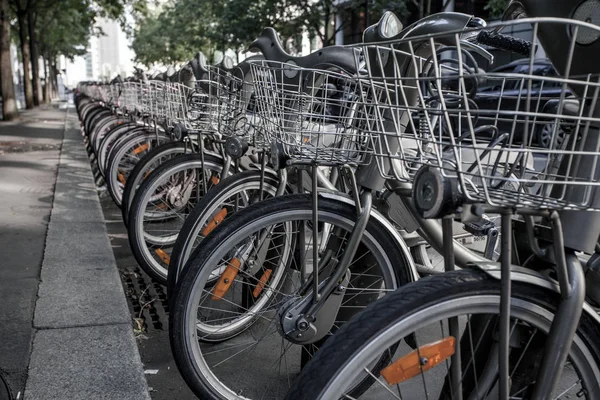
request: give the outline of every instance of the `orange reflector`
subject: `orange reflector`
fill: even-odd
[[[164,210],[168,208],[168,206],[165,202],[159,204],[155,207],[159,209]]]
[[[228,290],[232,284],[238,273],[241,265],[241,261],[237,258],[233,258],[229,263],[227,267],[214,287],[212,293],[213,293],[212,298],[214,300],[220,300],[223,296]]]
[[[169,265],[170,263],[170,257],[166,252],[161,249],[156,249],[155,252],[160,259],[166,264]]]
[[[217,185],[220,181],[220,179],[216,176],[213,175],[211,178],[211,182],[215,185]]]
[[[143,179],[145,179],[149,176],[152,171],[150,170],[148,170],[144,175]]]
[[[140,145],[136,148],[133,151],[133,153],[137,155],[138,154],[148,149],[149,148],[149,144],[147,143]]]
[[[418,375],[422,372],[426,371],[441,363],[454,354],[456,341],[454,337],[450,336],[441,340],[422,346],[417,349],[393,362],[382,370],[381,374],[389,385],[394,385],[412,378]]]
[[[207,225],[202,232],[202,236],[207,236],[214,228],[223,221],[227,214],[227,210],[226,208],[222,208],[216,215]]]
[[[124,176],[121,172],[119,172],[117,178],[118,176],[118,180],[124,185],[126,185],[126,180]]]
[[[266,283],[271,275],[272,271],[271,269],[267,269],[263,274],[261,277],[254,290],[253,293],[254,298],[257,298],[260,294],[264,288]]]

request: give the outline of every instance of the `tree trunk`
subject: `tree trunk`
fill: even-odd
[[[50,77],[52,84],[52,96],[53,98],[58,97],[58,80],[57,82],[58,71],[56,65],[56,61],[52,60],[50,65]]]
[[[12,68],[10,56],[10,24],[8,14],[8,0],[0,0],[0,84],[2,100],[2,114],[4,120],[11,120],[18,116],[18,112],[16,104]]]
[[[36,106],[41,104],[42,100],[42,94],[40,77],[39,70],[39,55],[37,47],[37,42],[35,34],[35,17],[33,12],[30,8],[27,13],[28,21],[29,38],[29,42],[31,57],[32,72],[33,84],[33,99]]]
[[[48,104],[51,100],[51,81],[49,78],[49,72],[47,56],[46,57],[42,51],[42,63],[44,68],[44,72],[45,82],[43,94],[43,101]]]
[[[30,59],[29,46],[27,38],[26,16],[26,12],[18,12],[19,35],[20,37],[21,50],[23,66],[23,79],[26,108],[29,109],[34,108],[32,83],[30,76]]]

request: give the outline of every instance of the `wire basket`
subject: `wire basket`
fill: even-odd
[[[132,114],[136,113],[139,107],[138,105],[139,87],[141,84],[138,82],[124,82],[122,85],[122,89],[121,98],[123,99],[121,107],[125,113]]]
[[[295,163],[317,163],[323,165],[359,165],[367,163],[374,150],[369,127],[374,119],[375,108],[370,99],[378,93],[373,85],[364,85],[355,77],[329,70],[309,69],[291,64],[262,60],[250,63],[250,68],[255,88],[255,101],[257,111],[262,121],[261,129],[267,141],[276,141],[282,145],[284,153]]]
[[[119,104],[119,100],[120,92],[121,88],[119,83],[114,83],[109,86],[109,104],[112,106],[117,107]]]
[[[149,97],[150,101],[149,108],[149,115],[155,120],[160,122],[164,121],[168,117],[167,108],[168,104],[166,98],[166,93],[167,87],[166,82],[157,80],[151,80],[148,84]]]
[[[267,143],[262,133],[261,120],[255,111],[254,94],[254,86],[252,80],[247,80],[240,69],[227,70],[213,66],[208,66],[208,79],[199,81],[199,85],[205,93],[209,95],[216,105],[214,109],[215,113],[211,122],[211,128],[221,136],[226,137],[234,136],[247,142],[254,147],[266,147]]]
[[[481,67],[484,53],[468,43],[474,43],[480,31],[472,30],[417,37],[383,44],[364,44],[362,48],[368,72],[367,83],[380,89],[383,95],[372,96],[379,116],[372,132],[380,174],[388,178],[410,181],[423,164],[439,168],[446,177],[457,179],[462,193],[468,202],[481,202],[500,207],[542,209],[600,210],[600,201],[596,200],[595,190],[600,184],[600,109],[597,100],[600,89],[600,66],[589,72],[573,61],[577,51],[564,54],[565,59],[557,74],[552,66],[537,59],[543,50],[537,35],[559,30],[570,33],[570,49],[576,49],[582,37],[600,37],[600,27],[577,21],[545,18],[520,20],[489,26],[484,30],[497,32],[501,27],[521,31],[526,27],[534,33],[528,58],[520,63],[521,69],[484,71]]]

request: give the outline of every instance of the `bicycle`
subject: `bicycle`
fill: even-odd
[[[294,400],[356,398],[352,393],[356,387],[370,381],[361,398],[526,398],[537,399],[581,397],[592,399],[600,397],[598,333],[599,317],[590,304],[599,304],[597,293],[585,289],[586,280],[593,279],[592,263],[584,267],[575,252],[594,253],[600,227],[595,214],[583,212],[599,210],[593,194],[598,183],[596,165],[598,74],[593,50],[598,47],[599,27],[583,21],[589,16],[581,5],[561,1],[543,4],[527,0],[510,4],[506,17],[532,17],[519,19],[469,32],[501,47],[527,49],[531,61],[538,43],[543,46],[559,73],[563,94],[554,102],[528,96],[523,100],[526,110],[470,110],[468,99],[469,85],[480,77],[517,81],[524,88],[549,80],[529,74],[513,76],[486,76],[466,68],[465,57],[457,57],[453,74],[438,68],[440,59],[434,56],[435,74],[430,81],[423,76],[411,75],[418,92],[431,84],[440,88],[447,82],[463,100],[461,108],[452,102],[452,91],[437,90],[437,101],[442,103],[441,111],[420,97],[417,109],[425,113],[437,113],[450,125],[464,119],[465,129],[443,135],[431,129],[413,139],[433,152],[414,155],[382,153],[418,170],[412,190],[413,200],[422,217],[443,218],[446,273],[407,285],[365,309],[330,338],[297,378],[286,398]],[[501,213],[502,224],[501,263],[473,262],[454,272],[454,247],[451,241],[453,216],[477,221],[482,212]],[[475,117],[509,118],[526,127],[523,140],[515,139],[515,125],[496,148],[478,138],[471,120]],[[518,42],[498,34],[502,27],[530,23],[534,33],[533,43]],[[555,123],[550,149],[532,145],[531,128],[549,120]],[[460,155],[475,152],[476,167],[464,165]],[[524,166],[528,157],[541,164],[533,175]],[[403,46],[416,46],[415,42],[398,40],[387,50],[396,51]],[[400,106],[382,102],[382,107],[405,112]],[[567,88],[577,95],[577,100],[566,99]],[[569,139],[559,141],[559,126]],[[383,354],[389,358],[387,364],[377,364]],[[440,36],[429,35],[424,41],[440,40]],[[392,80],[398,94],[401,79]],[[511,166],[506,160],[511,155],[517,159]],[[450,41],[460,49],[460,43],[450,36]],[[444,99],[453,105],[445,108]],[[517,261],[521,267],[510,266]]]
[[[373,192],[384,189],[385,179],[379,176],[380,165],[369,158],[376,148],[376,135],[371,134],[376,113],[372,100],[385,93],[381,86],[364,85],[359,73],[350,74],[338,67],[334,71],[267,60],[251,63],[257,106],[265,132],[272,135],[279,145],[271,147],[271,158],[279,165],[302,164],[312,171],[312,193],[280,196],[249,205],[218,225],[200,243],[181,272],[170,303],[170,335],[173,354],[182,375],[197,396],[204,398],[227,398],[275,396],[288,386],[295,372],[285,371],[277,375],[286,354],[294,354],[293,371],[306,364],[321,344],[349,318],[370,303],[418,277],[410,252],[394,226],[372,207]],[[424,34],[438,21],[437,29],[451,31],[462,30],[478,20],[464,14],[441,14],[421,21],[403,31],[403,36]],[[351,196],[338,192],[321,191],[317,188],[319,165],[339,166]],[[255,382],[242,379],[241,353],[245,364],[261,365],[261,378]],[[346,62],[355,71],[362,71],[361,53],[351,48]],[[442,231],[435,221],[418,222],[416,227],[434,237]],[[465,260],[484,259],[458,245]],[[330,67],[340,65],[330,58],[327,63]],[[385,48],[386,35],[378,39]],[[323,271],[314,280],[312,271]],[[398,21],[386,13],[386,21]],[[404,127],[413,122],[406,118]],[[409,67],[412,59],[405,56]]]

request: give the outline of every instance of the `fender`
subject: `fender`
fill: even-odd
[[[410,250],[403,239],[390,222],[377,211],[373,209],[371,212],[371,218],[373,218],[379,223],[383,225],[397,245],[402,251],[404,255],[404,260],[407,264],[410,274],[410,278],[414,281],[418,280],[419,276],[413,259]],[[319,196],[348,204],[355,205],[355,201],[350,196],[337,192],[319,189]]]
[[[555,281],[536,271],[513,265],[511,268],[511,280],[533,285],[554,291],[558,293],[560,292],[558,282]],[[500,280],[501,275],[499,263],[487,262],[472,263],[472,266],[484,272],[496,280]],[[592,307],[589,303],[584,302],[583,307],[583,312],[589,315],[596,323],[600,328],[600,316]]]

